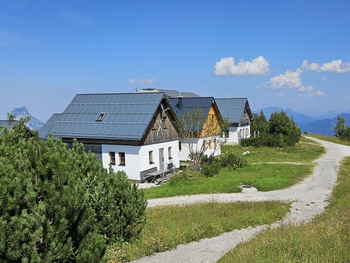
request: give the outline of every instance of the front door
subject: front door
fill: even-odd
[[[161,167],[158,169],[163,170],[164,170],[164,148],[160,148],[159,151],[159,165],[160,163],[159,167]]]

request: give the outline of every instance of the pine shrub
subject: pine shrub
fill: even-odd
[[[220,159],[221,165],[223,167],[229,167],[233,170],[238,168],[242,168],[247,165],[247,162],[241,155],[233,153],[234,152],[228,152],[224,154],[223,153]]]
[[[72,150],[67,150],[66,145],[59,139],[55,140],[50,136],[47,141],[39,140],[37,131],[32,138],[21,137],[13,131],[7,130],[4,126],[0,140],[0,262],[101,262],[104,253],[109,240],[129,238],[138,233],[142,227],[146,202],[142,194],[129,182],[124,174],[115,174],[104,169],[93,154],[86,155],[83,146],[75,141]]]
[[[254,120],[252,123],[251,133],[251,137],[241,141],[241,145],[245,147],[248,146],[252,146],[259,147],[263,146],[274,147],[280,147],[293,146],[300,140],[301,136],[301,129],[295,123],[293,117],[289,118],[285,111],[277,111],[271,114],[269,121],[267,121],[264,117],[263,112],[260,113],[263,117],[257,116],[255,113],[255,118],[257,118],[257,122]],[[257,132],[259,129],[259,136],[253,138],[254,131]]]

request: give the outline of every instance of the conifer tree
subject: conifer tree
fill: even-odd
[[[340,115],[338,115],[336,124],[334,128],[335,135],[333,136],[338,137],[340,137],[342,133],[346,128],[345,121],[344,117],[343,117]]]
[[[104,169],[93,154],[86,155],[83,146],[75,141],[72,149],[67,150],[66,145],[59,139],[54,140],[50,135],[47,141],[40,140],[36,131],[31,139],[17,133],[22,131],[18,126],[21,121],[8,130],[3,126],[0,141],[0,262],[101,262],[108,241],[116,239],[129,239],[140,231],[145,220],[145,214],[146,202],[143,196],[127,179],[126,175],[122,173],[117,175]]]

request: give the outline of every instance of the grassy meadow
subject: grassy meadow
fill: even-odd
[[[302,136],[301,141],[294,146],[296,147],[285,147],[281,148],[267,147],[255,147],[251,146],[247,147],[243,147],[240,145],[232,145],[234,146],[224,145],[221,152],[232,151],[239,154],[249,151],[251,153],[245,155],[245,159],[250,163],[278,162],[288,162],[309,163],[318,158],[325,152],[323,147],[315,141],[308,139]]]
[[[193,241],[198,241],[202,239],[220,235],[221,233],[228,232],[235,229],[239,229],[258,225],[269,224],[283,218],[290,209],[290,204],[274,201],[269,202],[260,202],[256,203],[252,202],[222,203],[211,203],[181,206],[156,207],[147,209],[147,223],[140,236],[129,243],[117,243],[109,247],[106,255],[108,262],[112,263],[130,261],[145,256],[175,248],[180,244],[186,244]]]
[[[324,136],[319,134],[315,135],[317,134],[308,134],[307,136],[313,137],[319,139],[335,143],[345,145],[350,146],[350,141],[341,140],[340,138],[336,137],[332,137]]]
[[[311,222],[303,225],[295,226],[285,226],[280,228],[268,230],[260,234],[249,242],[241,244],[227,254],[219,261],[220,263],[227,262],[350,262],[350,164],[350,157],[346,157],[343,161],[338,174],[338,182],[336,186],[329,206],[324,213],[318,216]]]
[[[239,169],[233,170],[228,168],[224,168],[216,175],[208,178],[202,174],[188,171],[178,175],[169,182],[161,186],[143,190],[147,199],[167,197],[181,195],[186,195],[212,193],[237,193],[242,191],[239,185],[251,185],[261,191],[268,191],[286,188],[296,183],[312,173],[313,166],[312,161],[318,158],[325,152],[323,147],[304,137],[295,147],[276,148],[264,147],[258,148],[254,147],[230,146],[224,146],[222,151],[232,151],[238,154],[248,151],[251,152],[244,157],[248,162],[253,164]],[[283,164],[283,162],[298,162],[306,165]],[[268,162],[275,162],[275,164],[268,164]]]

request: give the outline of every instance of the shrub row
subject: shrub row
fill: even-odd
[[[254,116],[254,120],[251,124],[251,137],[241,141],[241,145],[245,147],[248,146],[254,146],[259,147],[263,146],[274,147],[280,147],[293,146],[300,140],[301,136],[301,130],[295,123],[293,117],[291,119],[287,116],[286,112],[277,110],[276,112],[271,114],[269,121],[267,121],[262,110],[259,115],[255,114]],[[259,136],[254,138],[253,135],[255,131],[257,135],[257,131],[259,131]]]
[[[207,176],[207,177],[211,177],[219,173],[219,172],[223,167],[227,167],[233,170],[239,168],[241,168],[247,165],[247,161],[241,156],[232,152],[227,152],[229,153],[222,154],[220,158],[210,157],[208,158],[206,155],[202,157],[202,163],[201,172]]]

